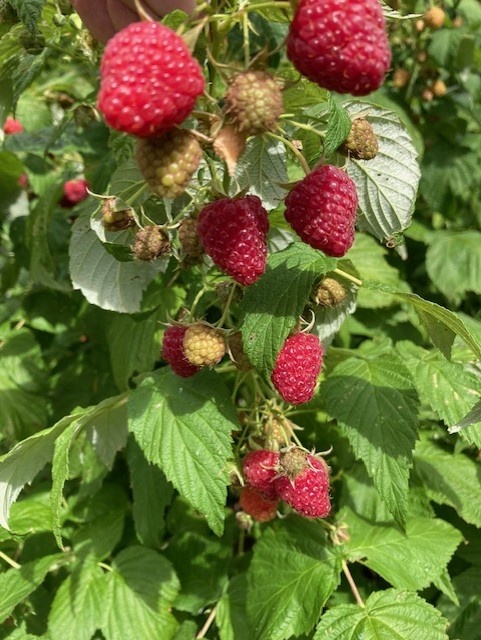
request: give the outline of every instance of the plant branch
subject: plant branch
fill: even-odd
[[[1,558],[12,567],[16,569],[20,569],[21,565],[16,562],[4,553],[0,551],[0,558]]]
[[[215,618],[217,610],[217,605],[212,608],[212,609],[204,625],[197,635],[196,634],[196,639],[200,639],[205,637],[205,635],[212,624]]]
[[[348,582],[357,603],[360,607],[365,608],[365,605],[358,590],[351,573],[345,560],[342,560],[342,566],[343,572]]]

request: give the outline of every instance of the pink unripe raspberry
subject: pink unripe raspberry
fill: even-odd
[[[270,500],[265,497],[256,489],[250,486],[246,486],[241,489],[239,500],[239,504],[243,511],[252,517],[254,521],[265,522],[272,520],[276,517],[277,508],[279,501],[278,499]]]
[[[391,56],[382,9],[379,0],[301,0],[291,23],[287,43],[287,55],[299,72],[322,87],[332,91],[360,96],[371,93],[380,87],[390,64]]]
[[[71,208],[84,200],[88,197],[88,190],[89,184],[87,180],[79,178],[65,181],[63,188],[63,196],[60,202],[60,205],[65,208]]]
[[[271,376],[271,381],[282,398],[292,404],[300,404],[308,402],[313,398],[316,384],[323,362],[323,348],[318,337],[312,334],[299,333],[287,338],[277,357]]]
[[[351,179],[346,173],[337,167],[330,165],[324,165],[314,170],[294,186],[285,199],[286,208],[285,213],[285,218],[304,242],[332,257],[343,257],[354,242],[354,228],[358,201],[355,183]]]
[[[256,196],[249,195],[242,198],[224,198],[213,202],[205,206],[201,211],[198,217],[197,231],[205,252],[210,256],[215,264],[242,285],[251,285],[263,274],[266,268],[267,254],[266,237],[269,226],[267,212],[262,206],[261,200]]]
[[[183,344],[185,334],[187,330],[187,326],[177,326],[173,325],[166,328],[163,339],[162,352],[163,358],[171,367],[176,374],[182,377],[190,377],[196,374],[201,368],[190,363],[185,356]]]
[[[277,498],[277,493],[274,484],[274,480],[277,473],[279,461],[279,453],[271,450],[255,450],[249,452],[243,460],[243,472],[246,482],[259,491],[266,498],[273,500]]]
[[[329,468],[323,459],[310,454],[300,448],[293,448],[282,454],[280,460],[280,475],[276,478],[275,483],[278,496],[304,517],[311,518],[324,518],[329,515],[331,508],[329,493]]]
[[[24,128],[21,122],[10,116],[7,116],[5,123],[3,128],[5,135],[10,135],[23,132]]]
[[[204,92],[205,82],[200,65],[191,54],[182,38],[168,27],[156,22],[144,21],[132,23],[117,33],[106,45],[100,68],[101,82],[98,105],[108,125],[115,129],[141,137],[154,137],[184,121],[191,112],[197,99]]]

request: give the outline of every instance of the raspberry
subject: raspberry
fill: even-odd
[[[355,118],[352,122],[350,131],[345,141],[339,148],[339,152],[346,156],[350,155],[352,158],[367,160],[372,159],[378,154],[378,139],[370,123],[364,118]]]
[[[432,91],[435,97],[442,97],[447,94],[447,89],[446,85],[442,80],[438,79],[433,83],[432,87]]]
[[[205,251],[212,259],[215,264],[242,285],[251,285],[264,273],[266,266],[267,252],[266,237],[269,226],[267,215],[258,196],[246,196],[238,199],[225,198],[212,202],[202,209],[198,217],[198,232]]]
[[[239,504],[243,511],[252,517],[254,521],[265,522],[272,520],[276,517],[277,508],[279,501],[278,499],[272,500],[267,499],[258,491],[255,488],[248,486],[242,488],[239,498]]]
[[[27,190],[29,185],[28,178],[27,174],[24,171],[19,177],[17,181],[17,184],[23,189]]]
[[[425,25],[431,29],[436,30],[441,28],[444,24],[446,14],[442,8],[434,6],[428,9],[424,15],[424,21]]]
[[[114,232],[123,230],[136,225],[133,209],[130,207],[117,197],[113,196],[105,199],[102,205],[102,225],[106,231]]]
[[[204,90],[205,83],[200,65],[192,56],[182,38],[169,28],[156,22],[144,21],[131,23],[110,39],[105,48],[100,68],[101,84],[98,99],[98,106],[108,125],[115,129],[141,137],[155,136],[184,121],[192,111],[197,98]]]
[[[21,122],[10,116],[7,116],[6,120],[3,127],[4,133],[6,135],[10,135],[23,132],[24,128]]]
[[[242,336],[242,334],[239,330],[229,335],[228,340],[228,345],[231,358],[237,368],[242,371],[247,371],[253,368],[244,350]]]
[[[63,195],[59,205],[65,208],[72,208],[84,200],[88,197],[88,191],[89,183],[84,179],[77,178],[65,182],[63,186]]]
[[[268,447],[278,449],[287,446],[290,442],[295,426],[291,421],[283,416],[272,414],[267,417],[263,425],[264,444]]]
[[[178,229],[178,235],[179,241],[184,252],[188,257],[197,258],[203,254],[203,250],[197,231],[197,220],[193,218],[184,218],[181,222]]]
[[[280,475],[274,481],[278,496],[304,517],[311,518],[324,518],[329,515],[331,508],[329,494],[329,468],[323,459],[308,453],[298,448],[293,448],[280,455]]]
[[[223,335],[215,328],[202,323],[196,323],[189,326],[185,332],[183,344],[184,353],[188,361],[195,366],[212,366],[218,363],[222,359],[225,354],[226,346]]]
[[[279,461],[279,453],[271,450],[255,450],[250,452],[243,458],[243,473],[247,483],[256,489],[266,498],[274,501],[277,497],[277,492],[275,488],[274,481],[277,474]]]
[[[189,181],[199,165],[202,155],[202,150],[197,138],[186,130],[172,129],[159,137],[138,140],[136,148],[136,157],[139,168],[144,178],[153,192],[159,196],[169,198],[175,198],[183,193]]]
[[[316,384],[323,362],[323,349],[318,337],[312,334],[298,333],[287,338],[277,357],[271,376],[271,381],[282,398],[292,404],[301,404],[310,401],[313,397]]]
[[[352,245],[354,240],[354,228],[357,205],[357,194],[354,182],[339,168],[329,165],[324,165],[313,171],[302,180],[296,184],[285,200],[286,206],[285,217],[304,242],[332,257],[342,257]]]
[[[187,330],[187,326],[176,326],[172,325],[167,327],[164,333],[162,349],[162,354],[165,361],[170,365],[172,369],[178,376],[185,377],[190,377],[196,374],[202,368],[193,365],[186,359],[183,347],[184,336]]]
[[[248,71],[237,74],[233,77],[225,97],[226,111],[235,127],[247,135],[254,135],[275,129],[279,117],[283,111],[283,105],[281,87],[273,76],[263,71]]]
[[[161,228],[155,225],[149,225],[138,231],[132,248],[133,253],[136,259],[142,261],[151,261],[164,256],[170,252],[170,243],[166,234]]]
[[[378,0],[301,0],[291,23],[287,41],[287,55],[297,70],[303,75],[320,86],[339,93],[349,93],[356,96],[366,95],[379,88],[390,65],[391,56],[381,4]]]
[[[392,80],[393,84],[396,88],[400,89],[404,87],[408,84],[410,78],[410,74],[408,70],[404,68],[399,68],[394,71]]]
[[[318,305],[326,307],[335,307],[341,304],[347,298],[347,293],[342,284],[333,278],[325,277],[322,281],[316,288],[314,292],[313,299]]]

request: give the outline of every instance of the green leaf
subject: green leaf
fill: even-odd
[[[52,513],[49,499],[50,497],[48,492],[44,492],[32,494],[20,500],[12,505],[9,522],[11,530],[16,535],[24,535],[52,531]]]
[[[171,640],[175,633],[178,623],[170,612],[179,588],[178,580],[169,562],[159,554],[151,550],[138,547],[127,547],[115,558],[112,571],[107,574],[107,592],[103,603],[106,610],[105,622],[102,627],[102,632],[108,640],[120,638],[158,638],[164,640]]]
[[[107,339],[109,346],[111,367],[115,381],[120,390],[127,390],[132,375],[150,371],[159,357],[159,348],[160,342],[158,334],[162,327],[162,323],[175,316],[183,301],[185,293],[180,287],[170,286],[165,286],[156,291],[155,302],[158,307],[155,312],[142,319],[124,315],[115,315],[109,323],[107,330]]]
[[[162,537],[165,527],[165,518],[164,514],[166,507],[170,504],[173,492],[172,487],[161,470],[148,462],[140,449],[132,438],[127,446],[126,457],[129,468],[133,498],[133,518],[138,539],[144,546],[157,547],[161,544]]]
[[[91,303],[105,309],[126,313],[134,313],[140,311],[143,290],[155,276],[158,270],[154,263],[124,262],[119,262],[105,250],[95,232],[90,227],[90,211],[78,217],[73,226],[70,247],[70,270],[73,287],[81,290],[86,299]],[[124,237],[127,242],[128,231]]]
[[[15,568],[9,569],[0,575],[0,587],[2,595],[2,599],[0,603],[0,622],[3,622],[12,612],[19,603],[20,603],[38,587],[43,581],[48,572],[58,565],[59,561],[63,558],[62,554],[46,555],[39,559],[25,564],[19,568]]]
[[[30,251],[30,272],[34,282],[59,291],[69,291],[71,287],[61,270],[62,262],[53,256],[48,237],[54,214],[61,196],[62,186],[60,182],[53,180],[50,187],[38,201],[27,220],[26,230],[28,247]]]
[[[226,468],[227,459],[232,456],[230,432],[238,427],[237,417],[228,392],[216,374],[210,371],[199,372],[194,378],[181,379],[166,368],[162,368],[142,380],[138,388],[133,391],[129,400],[129,428],[148,461],[158,466],[165,474],[167,478],[188,502],[205,516],[209,525],[218,536],[222,534],[227,481]]]
[[[0,525],[8,529],[8,521],[11,504],[15,501],[23,487],[34,479],[37,474],[53,457],[55,442],[58,436],[74,421],[79,418],[78,414],[65,417],[52,427],[44,430],[19,443],[8,453],[0,458]]]
[[[165,552],[165,557],[172,562],[181,585],[181,591],[176,600],[176,609],[189,612],[195,614],[218,600],[227,581],[227,567],[232,551],[229,544],[191,532],[187,532],[170,540],[169,545]]]
[[[448,299],[456,304],[461,302],[466,292],[471,291],[475,293],[481,293],[481,232],[467,230],[458,232],[444,231],[439,231],[434,234],[426,255],[426,266],[429,277],[435,285]]]
[[[408,342],[399,342],[396,346],[397,351],[401,354],[404,362],[411,372],[419,395],[422,401],[431,407],[435,413],[448,427],[452,427],[469,412],[475,401],[481,397],[481,381],[479,377],[467,370],[465,366],[459,363],[448,362],[437,352],[430,352],[418,346]],[[481,438],[476,429],[472,428],[463,432],[463,437],[481,448]],[[481,411],[477,419],[481,422]]]
[[[349,531],[349,538],[344,546],[350,562],[359,562],[378,574],[385,580],[396,588],[414,591],[425,589],[440,576],[463,538],[462,534],[451,525],[443,520],[423,517],[416,517],[408,519],[405,532],[394,525],[386,523],[372,523],[348,511],[342,517],[342,522],[347,524]]]
[[[294,326],[310,295],[314,282],[326,273],[336,267],[337,261],[297,241],[286,249],[270,256],[266,273],[253,285],[246,290],[241,305],[241,326],[245,350],[251,362],[265,377],[269,378],[278,354],[285,340]]]
[[[420,175],[420,170],[417,160],[417,152],[405,127],[396,114],[380,107],[363,102],[351,102],[344,105],[351,117],[367,114],[367,118],[378,138],[379,150],[375,158],[367,161],[351,159],[347,166],[347,173],[355,181],[358,195],[361,227],[366,229],[380,240],[388,239],[404,230],[409,226],[414,208]]]
[[[356,233],[354,245],[345,257],[352,261],[358,271],[361,280],[378,279],[387,285],[394,287],[399,291],[409,290],[409,285],[403,281],[400,272],[388,263],[388,251],[374,238],[364,233]],[[357,302],[360,307],[376,309],[393,305],[397,302],[393,296],[383,291],[374,291],[362,285],[358,291]]]
[[[249,194],[256,195],[261,199],[264,207],[268,210],[274,209],[285,196],[286,190],[281,185],[288,183],[286,167],[286,153],[284,145],[279,141],[262,136],[255,136],[250,139],[242,156],[242,161],[238,164],[233,177],[233,187],[235,193],[242,190],[247,190]]]
[[[248,574],[247,613],[251,629],[250,640],[284,640],[310,631],[317,621],[324,605],[339,583],[339,576],[341,569],[341,559],[328,543],[324,530],[318,522],[311,522],[297,518],[284,521],[283,528],[278,530],[268,529],[257,542]]]
[[[456,334],[470,347],[475,355],[481,359],[481,340],[467,328],[462,319],[453,312],[435,303],[426,300],[415,294],[405,293],[379,282],[365,280],[362,285],[371,290],[382,291],[396,295],[400,299],[412,305],[420,319],[434,345],[449,359],[452,346]]]
[[[47,0],[9,0],[9,2],[15,9],[20,19],[30,32],[35,32],[37,29],[37,24],[40,18],[42,10]]]
[[[330,92],[328,103],[329,107],[329,111],[326,136],[324,140],[324,154],[327,156],[332,154],[344,142],[351,128],[351,119],[348,112],[336,102],[331,93]]]
[[[98,567],[97,560],[90,555],[76,566],[70,576],[65,579],[56,592],[49,615],[48,624],[48,630],[51,640],[90,640],[97,629],[102,628],[107,612],[105,605],[105,593],[107,585],[103,571]]]
[[[481,401],[478,401],[474,406],[464,417],[451,427],[448,430],[451,434],[459,432],[464,430],[476,423],[481,422]]]
[[[118,485],[106,483],[102,486],[101,490],[92,497],[83,515],[85,523],[77,527],[71,537],[74,550],[77,556],[84,556],[91,555],[99,561],[110,556],[120,540],[123,532],[125,518],[129,505],[127,496],[122,488]]]
[[[364,357],[361,353],[338,364],[320,388],[329,414],[339,422],[353,449],[355,457],[362,460],[380,495],[398,523],[402,525],[405,521],[407,512],[409,470],[412,465],[412,455],[417,435],[417,399],[409,372],[394,352]]]
[[[121,416],[124,421],[124,434],[125,432],[125,399],[122,395],[114,398],[108,398],[97,405],[88,409],[85,414],[73,421],[59,434],[55,443],[52,467],[52,479],[51,504],[54,517],[54,526],[53,531],[58,544],[62,548],[61,531],[63,507],[63,489],[65,482],[69,477],[70,461],[70,451],[76,439],[81,431],[88,428],[97,428],[101,431],[106,425],[109,429],[111,416],[107,415],[113,411],[120,410],[113,416],[114,420]],[[115,447],[118,442],[114,439]]]
[[[246,607],[247,577],[245,573],[238,573],[232,577],[227,585],[221,598],[218,602],[216,620],[219,632],[220,640],[251,640],[249,629],[245,623],[246,619]]]
[[[442,597],[438,602],[438,607],[444,616],[450,621],[450,625],[449,629],[451,638],[459,638],[463,640],[479,640],[479,631],[481,624],[481,575],[478,567],[472,567],[456,576],[453,580],[454,589],[458,599],[458,603],[448,602],[447,597]]]
[[[373,593],[366,602],[364,608],[354,605],[343,605],[332,608],[323,615],[313,640],[351,640],[355,639],[371,640],[449,640],[446,632],[447,622],[436,609],[414,593],[392,589]]]
[[[464,520],[479,527],[481,526],[481,504],[479,498],[481,487],[481,467],[463,454],[449,454],[428,441],[423,441],[417,444],[415,455],[415,471],[425,486],[431,499],[438,504],[445,504],[453,507]]]
[[[47,376],[43,362],[40,348],[33,335],[28,329],[24,328],[5,333],[1,336],[0,349],[0,421],[3,433],[13,439],[22,438],[46,426],[47,417]]]
[[[123,449],[126,443],[128,434],[127,425],[127,413],[126,400],[124,396],[119,396],[115,398],[110,398],[98,406],[99,411],[94,413],[85,425],[89,439],[98,457],[101,461],[108,469],[112,469],[116,455],[119,450]]]

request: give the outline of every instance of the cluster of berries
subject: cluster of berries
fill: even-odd
[[[290,447],[280,452],[264,449],[249,452],[243,459],[243,473],[247,485],[241,489],[239,500],[240,507],[255,520],[263,522],[274,519],[281,499],[301,515],[307,518],[324,518],[329,515],[331,508],[329,493],[329,469],[323,458],[313,455],[298,447]]]
[[[192,112],[205,87],[202,69],[182,38],[166,25],[148,21],[128,25],[108,42],[101,63],[101,84],[97,103],[107,123],[114,128],[137,137],[136,159],[142,174],[153,192],[162,197],[174,198],[181,194],[197,169],[202,157],[202,147],[193,131],[177,128]],[[296,9],[287,40],[287,55],[299,72],[322,87],[339,92],[364,95],[378,89],[390,64],[390,54],[381,5],[377,0],[302,0]],[[243,285],[252,285],[265,272],[267,255],[266,238],[268,228],[267,213],[255,196],[224,198],[209,204],[199,213],[197,229],[197,255],[204,251],[219,268]],[[325,165],[316,169],[298,183],[286,198],[286,219],[303,241],[333,257],[343,256],[353,244],[357,199],[355,184],[343,171],[335,166]],[[249,70],[233,75],[223,100],[223,121],[245,137],[274,130],[283,110],[281,86],[273,76],[263,70]],[[358,153],[358,142],[366,132],[367,122],[362,131],[358,128],[344,146],[344,151],[355,157],[365,159],[373,158],[377,151],[375,141]]]
[[[176,374],[182,377],[191,377],[204,367],[211,367],[219,363],[224,356],[228,352],[236,366],[243,371],[251,366],[243,349],[241,333],[235,332],[223,337],[226,332],[202,322],[198,322],[190,325],[171,325],[166,328],[163,339],[162,356]],[[323,363],[323,347],[317,336],[311,334],[297,333],[287,338],[277,357],[271,376],[271,382],[284,401],[296,405],[308,402],[313,398],[317,382]]]

